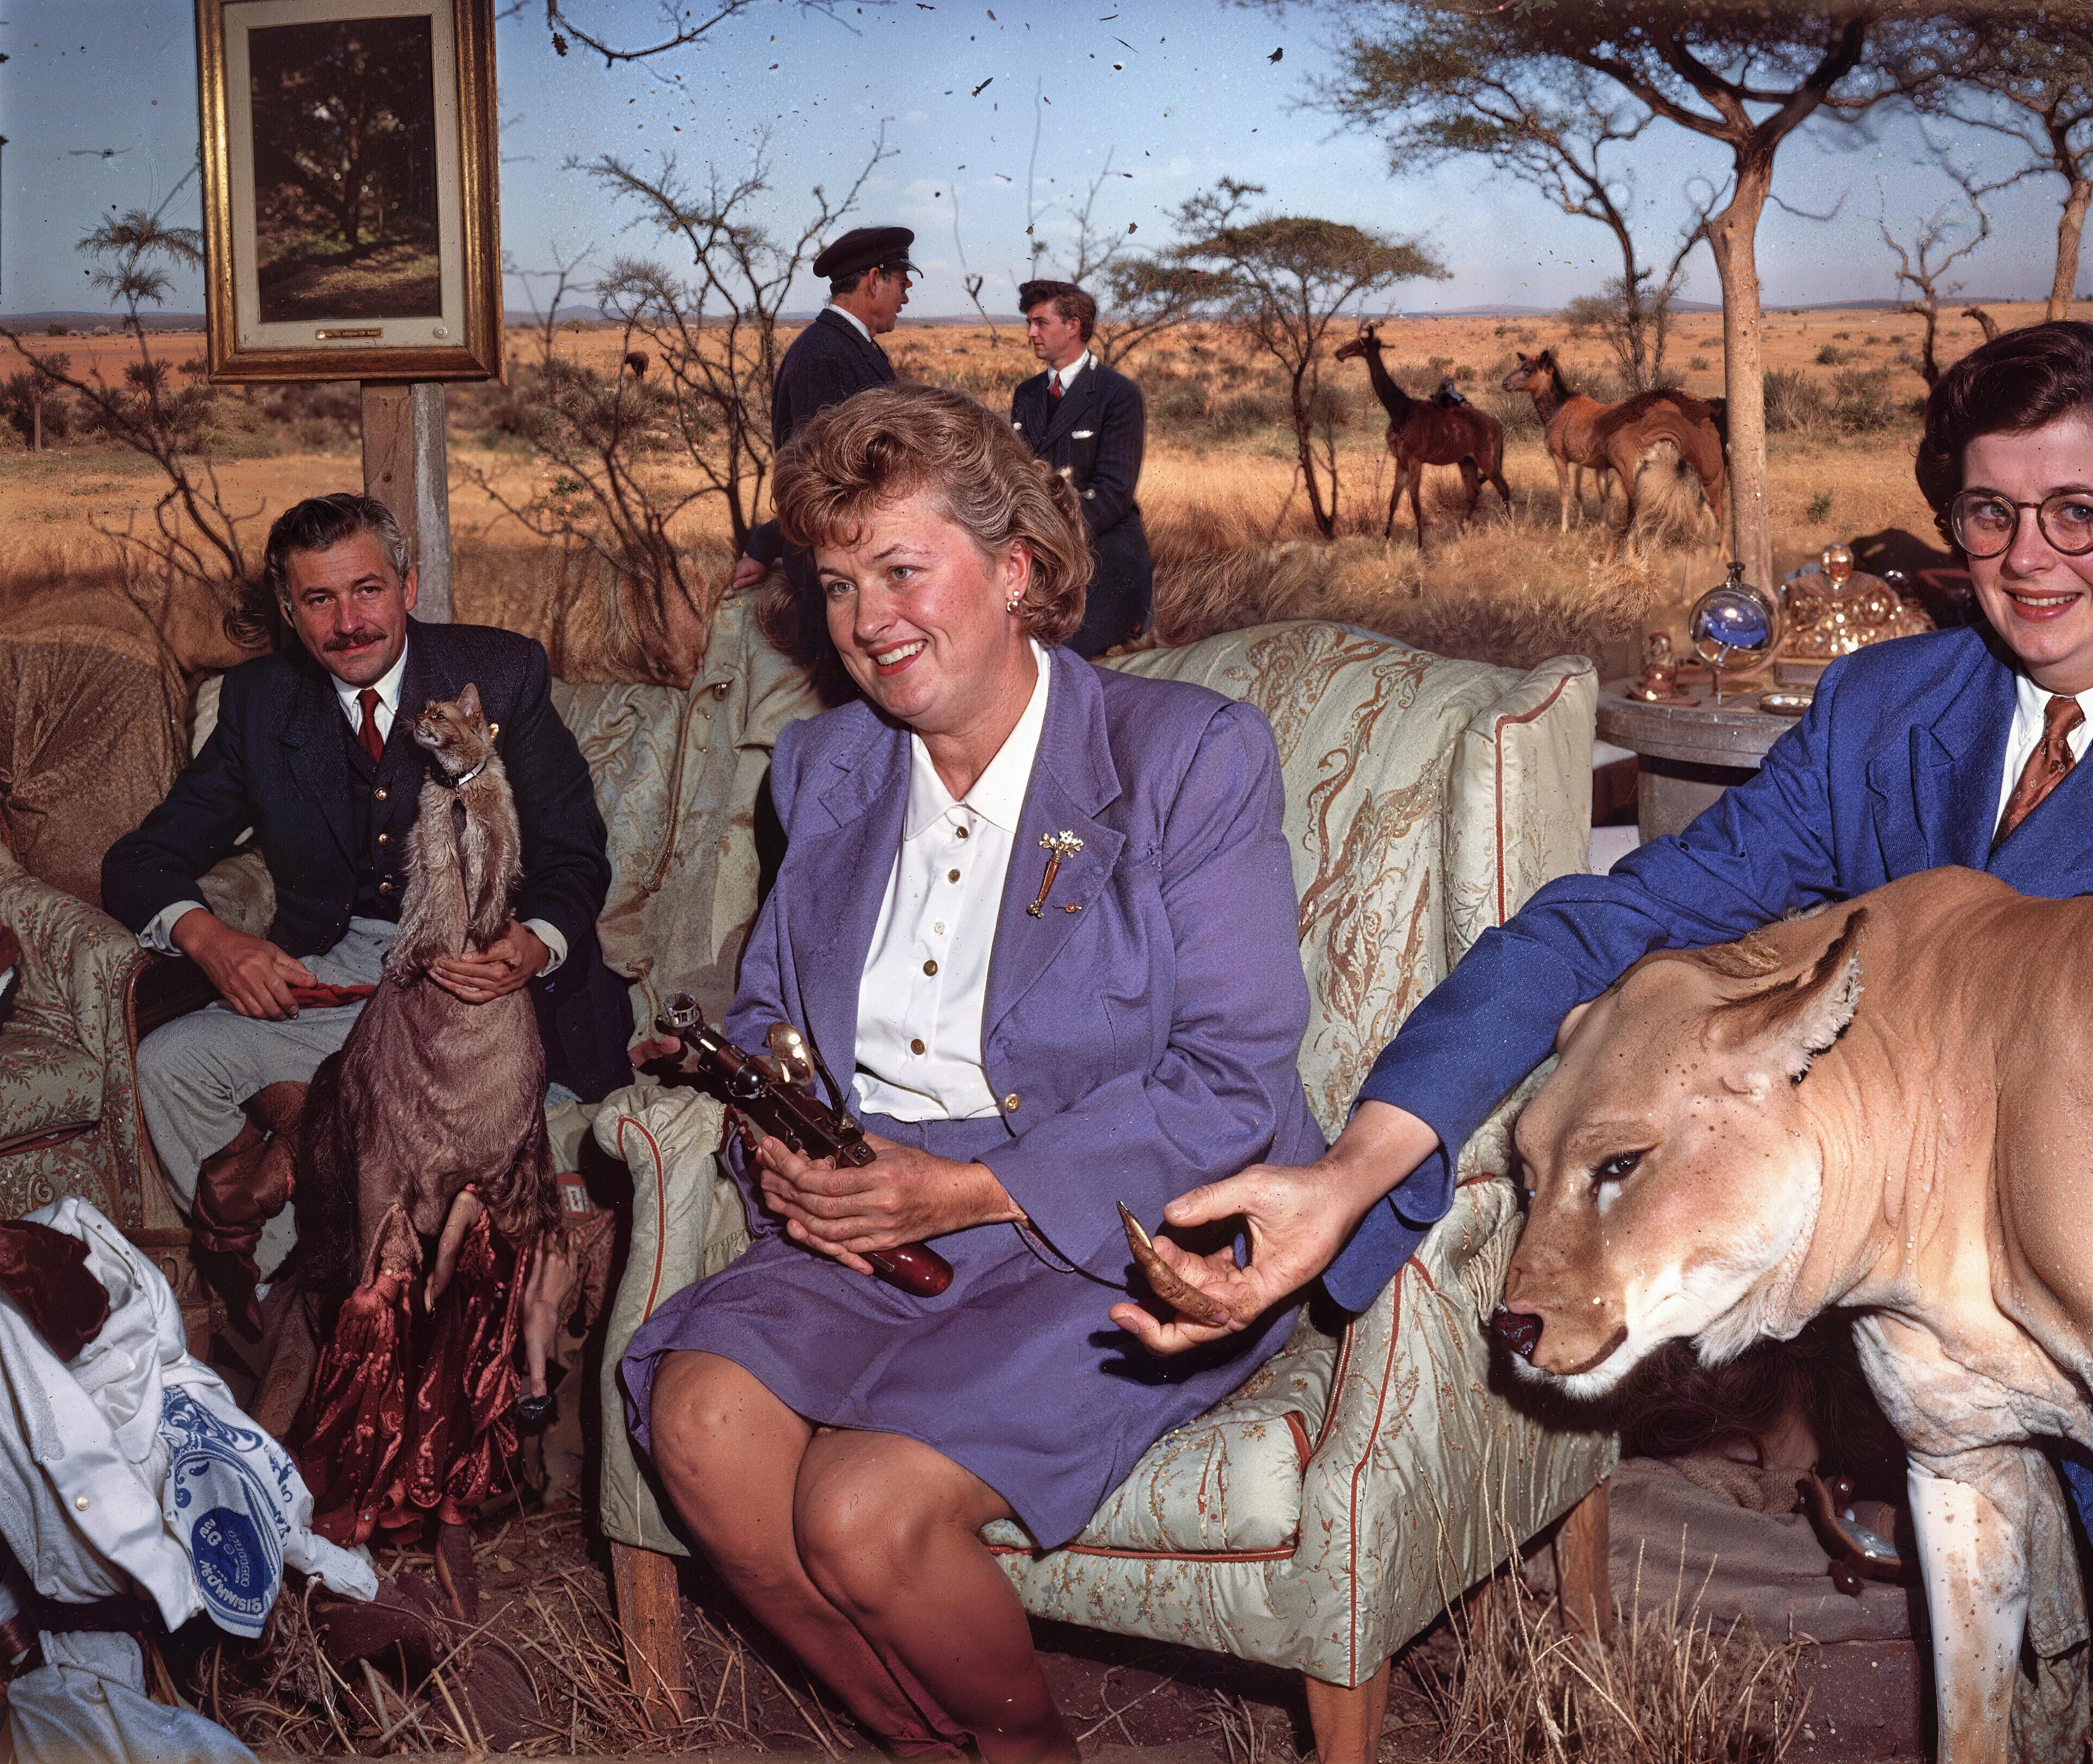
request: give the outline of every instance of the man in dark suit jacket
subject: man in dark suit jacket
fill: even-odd
[[[372,985],[399,917],[407,845],[429,759],[412,738],[412,720],[426,704],[476,685],[517,801],[525,870],[514,921],[484,953],[437,963],[432,977],[462,999],[480,1003],[535,983],[550,1070],[587,1097],[628,1076],[622,1054],[630,1020],[621,985],[601,965],[593,930],[611,875],[587,764],[550,703],[548,661],[537,642],[497,629],[412,622],[418,579],[397,525],[382,503],[347,493],[301,502],[277,521],[268,540],[264,576],[300,642],[226,674],[214,731],[160,804],[104,858],[104,904],[150,947],[188,955],[221,995],[219,1003],[158,1029],[139,1048],[140,1103],[160,1160],[185,1208],[206,1161],[232,1148],[250,1165],[259,1135],[245,1122],[241,1105],[272,1082],[304,1080],[345,1040],[362,1002],[326,1003],[312,989]],[[276,889],[275,917],[266,938],[243,933],[210,911],[199,878],[234,849],[249,828]]]
[[[1152,604],[1153,570],[1135,493],[1142,466],[1145,429],[1143,400],[1133,382],[1103,365],[1088,350],[1098,309],[1094,298],[1071,283],[1030,280],[1018,289],[1030,348],[1048,371],[1021,383],[1012,394],[1012,423],[1037,456],[1069,478],[1081,496],[1095,563],[1082,623],[1068,644],[1078,655],[1093,657],[1138,635],[1147,623]]]
[[[911,275],[921,274],[909,260],[913,231],[903,228],[853,228],[826,247],[813,261],[813,274],[830,282],[831,302],[795,340],[778,366],[771,393],[773,444],[780,450],[821,411],[871,387],[895,383],[897,375],[875,339],[892,331],[908,299]],[[805,552],[787,546],[774,519],[754,528],[732,580],[736,589],[752,585],[782,558],[797,601],[801,631],[808,638],[802,659],[811,660],[819,649],[826,617],[811,558]]]

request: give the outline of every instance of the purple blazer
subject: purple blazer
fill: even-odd
[[[1308,1162],[1324,1149],[1295,1065],[1308,1016],[1276,743],[1261,713],[1202,687],[1106,671],[1055,649],[1046,717],[1003,891],[986,989],[982,1042],[990,1086],[1006,1105],[997,1144],[977,1155],[1063,1256],[1116,1282],[1129,1259],[1113,1201],[1124,1199],[1153,1229],[1169,1198],[1257,1161]],[[741,1045],[755,1047],[781,1014],[806,1029],[839,1079],[853,1069],[860,982],[904,826],[910,774],[909,733],[860,701],[784,730],[774,755],[770,789],[790,843],[773,893],[755,925],[727,1029]],[[1028,915],[1046,865],[1042,837],[1067,830],[1084,842],[1061,865],[1044,916]]]
[[[1055,651],[1046,717],[1000,906],[983,1012],[986,1065],[1004,1110],[991,1117],[908,1124],[869,1115],[867,1127],[942,1157],[988,1164],[1058,1257],[1008,1224],[973,1226],[934,1240],[955,1268],[951,1286],[933,1299],[901,1294],[795,1245],[752,1203],[750,1250],[718,1274],[674,1296],[636,1333],[622,1365],[634,1435],[649,1446],[655,1368],[667,1353],[697,1350],[732,1359],[810,1422],[903,1435],[930,1445],[997,1489],[1042,1545],[1071,1539],[1154,1441],[1228,1394],[1287,1337],[1289,1311],[1193,1354],[1152,1360],[1105,1315],[1133,1272],[1114,1203],[1122,1199],[1153,1226],[1170,1198],[1259,1159],[1303,1163],[1323,1149],[1294,1064],[1308,1012],[1274,738],[1259,713],[1199,687],[1102,673],[1066,651]],[[860,977],[904,827],[910,769],[908,733],[860,703],[786,729],[775,752],[771,791],[790,841],[778,878],[752,933],[728,1031],[751,1047],[782,1017],[807,1029],[838,1075],[852,1070]],[[1041,837],[1067,831],[1083,843],[1062,865],[1043,916],[1028,915],[1045,869]]]

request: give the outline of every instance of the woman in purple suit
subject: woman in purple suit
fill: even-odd
[[[1115,1202],[1153,1221],[1176,1195],[1259,1161],[1305,1161],[1323,1149],[1294,1064],[1307,1015],[1276,747],[1260,714],[1201,687],[1100,671],[1055,646],[1080,624],[1090,561],[1077,499],[1004,425],[970,401],[929,388],[871,389],[819,416],[778,463],[775,501],[786,534],[815,550],[833,639],[864,699],[784,731],[771,778],[789,849],[748,949],[728,1034],[750,1047],[780,1020],[800,1025],[849,1087],[878,1156],[861,1170],[808,1162],[769,1138],[738,1160],[758,1226],[743,1259],[665,1305],[636,1336],[623,1363],[634,1430],[696,1541],[749,1607],[899,1751],[951,1754],[970,1737],[989,1761],[1074,1757],[1013,1592],[977,1535],[988,1521],[1015,1517],[1042,1546],[1068,1542],[1153,1441],[1228,1393],[1285,1340],[1291,1313],[1273,1314],[1202,1358],[1157,1363],[1100,1320],[1100,1304],[1130,1273]],[[926,1239],[956,1269],[949,1289],[925,1299],[870,1279],[866,1252]]]

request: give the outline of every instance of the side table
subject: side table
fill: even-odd
[[[1637,827],[1643,841],[1678,833],[1731,786],[1753,776],[1774,742],[1792,726],[1796,719],[1760,709],[1757,691],[1742,687],[1718,706],[1710,688],[1696,688],[1697,704],[1649,704],[1625,695],[1632,679],[1617,679],[1601,687],[1596,725],[1599,738],[1637,754]]]

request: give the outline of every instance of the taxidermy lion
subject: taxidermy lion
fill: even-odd
[[[477,1004],[461,1000],[428,977],[432,961],[483,949],[503,932],[521,877],[521,837],[511,792],[474,685],[453,701],[431,703],[413,722],[413,739],[432,756],[409,849],[401,918],[379,985],[342,1048],[316,1073],[303,1116],[294,1190],[298,1224],[297,1277],[307,1290],[347,1294],[293,1437],[326,1535],[363,1541],[378,1523],[405,1523],[440,1508],[448,1530],[466,1521],[513,1437],[514,1346],[527,1250],[557,1226],[557,1195],[544,1121],[544,1056],[526,988]],[[440,1235],[433,1272],[420,1284],[424,1241]]]
[[[1827,1307],[1849,1307],[1867,1381],[1908,1449],[1909,1494],[1931,1624],[1942,1760],[2003,1762],[2030,1594],[2030,1539],[2053,1519],[2059,1488],[2032,1437],[2093,1440],[2093,899],[2030,899],[1973,870],[1947,868],[1909,877],[1854,900],[1710,950],[1653,954],[1562,1025],[1558,1065],[1518,1121],[1515,1137],[1532,1208],[1510,1266],[1496,1329],[1530,1376],[1581,1397],[1603,1395],[1660,1343],[1691,1338],[1710,1363],[1731,1358],[1758,1337],[1790,1338]]]

